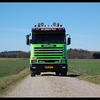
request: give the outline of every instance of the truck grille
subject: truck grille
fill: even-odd
[[[63,47],[34,47],[34,56],[38,58],[36,59],[60,59],[60,57],[64,56],[63,49]]]

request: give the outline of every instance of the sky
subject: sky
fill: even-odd
[[[31,46],[26,45],[26,35],[30,33],[32,28],[39,23],[43,22],[46,25],[52,25],[54,21],[55,22],[58,23],[63,26],[66,30],[66,34],[70,34],[71,38],[71,44],[69,45],[67,45],[67,49],[71,49],[69,48],[76,49],[82,49],[90,51],[100,51],[100,5],[99,1],[98,3],[93,2],[88,3],[82,2],[84,3],[69,3],[65,2],[61,3],[62,2],[52,3],[53,2],[47,3],[31,3],[13,3],[9,2],[11,3],[0,3],[0,52],[5,51],[19,51],[19,50],[27,52],[30,51]]]

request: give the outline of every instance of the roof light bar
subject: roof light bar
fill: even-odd
[[[60,27],[58,26],[62,27],[62,25],[59,25],[59,23],[54,22],[53,25],[54,26]],[[38,22],[38,26],[39,28],[41,24],[42,28],[43,26],[46,27],[46,24],[45,26],[43,22],[39,23]],[[36,25],[33,26],[36,27]],[[48,26],[49,28],[49,25]],[[51,26],[52,28],[52,25]]]

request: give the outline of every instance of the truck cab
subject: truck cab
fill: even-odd
[[[71,40],[70,35],[68,34],[66,34],[65,29],[61,24],[60,27],[58,22],[56,26],[56,23],[53,23],[53,27],[51,24],[51,26],[47,25],[49,26],[44,25],[44,23],[38,23],[38,26],[35,25],[33,29],[32,27],[32,32],[28,35],[26,35],[26,44],[31,46],[30,63],[30,72],[31,76],[40,75],[41,72],[56,72],[56,75],[59,75],[61,73],[62,76],[66,76],[67,74],[68,68],[67,51],[66,45],[69,45]],[[69,37],[68,38],[66,42],[66,36],[69,35]],[[30,37],[31,39],[28,38]]]

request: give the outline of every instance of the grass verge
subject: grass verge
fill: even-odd
[[[4,96],[14,88],[16,84],[17,84],[22,80],[28,75],[29,75],[29,68],[26,68],[23,70],[18,74],[4,77],[0,78],[0,97]]]
[[[11,58],[13,59],[0,59],[0,97],[1,97],[5,96],[8,92],[12,90],[16,84],[22,80],[28,75],[29,75],[29,59],[15,59]]]
[[[97,84],[99,84],[100,86],[100,59],[76,59],[78,60],[73,59],[69,59],[68,61],[69,67],[68,75],[74,77],[78,78],[79,79],[83,80]]]

